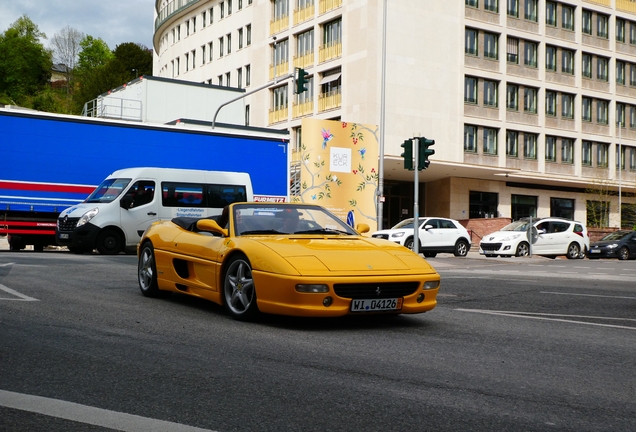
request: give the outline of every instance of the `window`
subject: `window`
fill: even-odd
[[[562,118],[573,119],[574,117],[574,109],[573,111],[575,95],[572,94],[562,93]]]
[[[498,86],[498,82],[486,80],[484,80],[484,89],[483,91],[484,95],[483,102],[484,106],[497,107],[498,105],[498,94],[497,90]]]
[[[238,29],[238,48],[239,50],[243,48],[243,29],[241,28],[242,29]]]
[[[227,14],[228,16],[232,14],[232,0],[227,0]]]
[[[533,67],[537,67],[537,43],[533,42],[526,41],[524,45],[525,49],[524,50],[524,64]]]
[[[214,9],[212,8],[211,8],[209,10],[209,24],[212,24],[213,22],[213,18],[214,14],[213,16]]]
[[[625,126],[626,114],[626,107],[624,103],[621,103],[617,102],[616,105],[616,123],[620,126],[618,127],[623,127]]]
[[[550,203],[550,217],[560,217],[568,219],[574,219],[574,199],[569,199],[551,198]]]
[[[205,64],[206,60],[206,46],[204,45],[201,46],[202,61],[202,65]]]
[[[626,25],[625,20],[616,18],[616,40],[619,42],[624,43],[625,41],[625,27]]]
[[[603,81],[608,81],[608,64],[609,62],[607,58],[599,57],[597,57],[597,79]]]
[[[237,71],[237,86],[238,88],[242,88],[243,86],[243,72],[242,68],[238,68]]]
[[[538,8],[538,0],[525,0],[525,12],[524,16],[526,20],[537,22],[538,18],[537,12]]]
[[[556,116],[557,104],[557,93],[554,91],[550,91],[546,90],[546,115],[551,116]]]
[[[225,15],[225,7],[224,2],[221,2],[220,5],[220,18],[223,19]]]
[[[554,136],[546,136],[545,147],[545,160],[551,162],[556,162],[556,137]]]
[[[556,27],[557,25],[557,6],[555,2],[551,1],[547,1],[546,4],[546,23],[548,26],[552,26]]]
[[[325,24],[324,23],[324,28],[323,41],[324,45],[328,47],[336,45],[341,43],[342,31],[342,23],[341,19],[338,19]]]
[[[602,143],[598,143],[596,144],[597,154],[597,162],[596,166],[599,167],[607,167],[608,165],[608,144]]]
[[[470,28],[465,28],[465,53],[472,55],[478,55],[478,31],[474,29]]]
[[[608,27],[609,17],[606,15],[601,14],[597,14],[597,36],[600,38],[608,39]]]
[[[272,102],[272,109],[276,111],[284,109],[287,109],[288,105],[288,93],[287,88],[289,86],[285,85],[273,89],[272,94],[273,97]]]
[[[616,146],[615,158],[616,164],[616,168],[622,170],[626,169],[625,168],[625,159],[626,147],[620,144]]]
[[[630,149],[630,160],[629,167],[630,165],[630,170],[635,171],[636,171],[636,148],[632,147]]]
[[[587,226],[596,228],[605,227],[609,226],[610,203],[606,201],[599,201],[589,200],[586,201],[587,219]]]
[[[477,126],[471,125],[464,125],[464,152],[472,152],[477,153]]]
[[[222,37],[220,38],[219,39],[219,57],[223,57],[224,51],[224,38]]]
[[[629,43],[633,45],[636,44],[636,22],[630,22],[629,31]]]
[[[561,24],[563,29],[570,30],[574,30],[574,7],[569,6],[562,3],[562,22]]]
[[[498,130],[493,128],[483,128],[483,154],[497,155],[497,140]]]
[[[511,216],[513,221],[515,221],[525,217],[536,217],[537,206],[538,196],[531,196],[519,195],[511,194],[511,208],[512,212]]]
[[[210,42],[208,44],[208,51],[209,59],[207,59],[211,62],[213,59],[213,44],[214,43]]]
[[[586,53],[582,53],[582,74],[583,76],[588,78],[592,78],[592,55]]]
[[[562,72],[568,74],[574,74],[574,51],[562,49]]]
[[[286,39],[274,44],[273,49],[273,54],[272,52],[273,58],[272,63],[274,66],[281,65],[289,61],[289,41],[290,40]]]
[[[528,113],[532,113],[537,114],[537,96],[538,90],[535,88],[526,87],[524,90],[524,111]]]
[[[550,71],[556,71],[557,66],[556,65],[557,51],[557,47],[555,46],[550,45],[546,45],[546,69]]]
[[[564,163],[569,163],[569,164],[573,163],[573,140],[568,138],[562,138],[561,141],[562,147],[561,162]]]
[[[519,41],[517,38],[507,37],[507,62],[511,63],[518,64],[518,53]]]
[[[596,101],[597,107],[597,123],[600,124],[608,124],[608,102],[603,100],[598,100]]]
[[[630,86],[636,86],[636,64],[630,64],[630,78],[629,83],[630,81]]]
[[[231,43],[232,37],[231,39],[231,34],[227,34],[226,36],[227,44],[227,52],[228,54],[231,53]]]
[[[513,84],[508,84],[506,91],[506,109],[511,110],[518,111],[518,86]]]
[[[537,159],[537,135],[530,133],[524,133],[524,159]]]
[[[225,85],[229,87],[230,85],[231,87],[231,74],[232,73],[229,72],[225,73]]]
[[[498,0],[484,0],[484,9],[493,12],[498,12]]]
[[[465,102],[476,104],[477,102],[477,95],[478,97],[477,90],[478,92],[477,85],[478,81],[476,77],[465,76],[465,93],[464,98]]]
[[[582,103],[581,116],[583,121],[591,122],[592,120],[592,99],[588,97],[582,97]]]
[[[626,81],[625,80],[625,72],[626,66],[625,62],[617,60],[616,63],[616,80],[617,84],[624,85],[625,85]]]
[[[238,10],[241,10],[243,6],[243,0],[238,0]]]
[[[592,142],[588,141],[583,141],[582,144],[582,160],[581,158],[582,165],[589,166],[593,165],[592,164]]]
[[[498,194],[496,193],[469,191],[469,218],[493,218],[498,216]]]
[[[250,86],[251,82],[251,65],[246,65],[245,68],[245,84],[246,86]]]
[[[518,19],[519,13],[519,9],[518,0],[507,0],[507,12],[508,16],[517,17]]]
[[[484,33],[484,56],[488,58],[498,59],[498,35],[491,33]]]
[[[288,8],[289,0],[273,0],[273,21],[277,21],[284,18],[288,16],[289,12]]]
[[[246,27],[246,46],[250,46],[251,44],[251,24],[248,24]]]
[[[506,131],[506,155],[510,157],[518,157],[518,132],[514,131]]]
[[[297,51],[296,53],[299,58],[310,54],[314,52],[314,29],[309,30],[302,33],[297,36],[296,47]]]
[[[207,11],[203,11],[202,14],[202,24],[203,28],[205,28],[207,24],[206,17]]]
[[[581,30],[584,34],[591,35],[592,33],[592,11],[585,9],[583,9],[583,14],[581,17],[582,21],[581,26]]]
[[[468,6],[477,8],[478,6],[478,0],[465,0],[465,4]]]

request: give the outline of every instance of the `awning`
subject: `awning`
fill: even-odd
[[[338,74],[327,75],[329,76],[324,76],[321,80],[319,84],[325,84],[336,80],[341,77],[341,73],[336,73]]]

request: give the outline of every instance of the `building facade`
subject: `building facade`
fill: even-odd
[[[418,173],[420,215],[448,216],[459,220],[557,216],[577,219],[591,226],[633,227],[636,220],[636,7],[633,0],[454,0],[157,0],[155,7],[155,76],[254,90],[271,82],[275,85],[245,98],[245,124],[289,129],[296,149],[302,141],[302,119],[309,117],[379,125],[382,111],[383,30],[386,19],[384,171],[384,227],[413,214],[415,172],[404,170],[401,145],[405,139],[423,135],[436,141],[431,167]],[[291,77],[296,66],[309,72],[308,91],[296,95]]]

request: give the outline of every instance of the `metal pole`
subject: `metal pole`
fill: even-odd
[[[413,251],[419,255],[419,204],[418,200],[419,192],[419,170],[418,164],[419,156],[418,158],[419,150],[419,140],[415,138],[412,141],[414,162],[413,160],[414,174],[414,206],[413,210],[414,216],[414,232]]]
[[[385,131],[386,117],[385,113],[386,95],[386,38],[387,16],[387,0],[383,0],[383,7],[382,42],[381,69],[381,90],[380,123],[379,146],[378,179],[378,188],[376,193],[377,209],[377,226],[378,230],[383,229],[383,208],[384,196],[383,192],[384,188],[384,163]]]
[[[622,136],[622,121],[619,121],[619,130],[618,153],[618,161],[619,159],[618,166],[619,173],[618,190],[618,205],[619,225],[619,229],[623,228],[622,227],[622,158],[622,150],[621,146]]]

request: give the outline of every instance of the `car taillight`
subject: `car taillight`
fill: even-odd
[[[583,237],[583,233],[581,232],[576,232],[574,233],[580,236]]]

